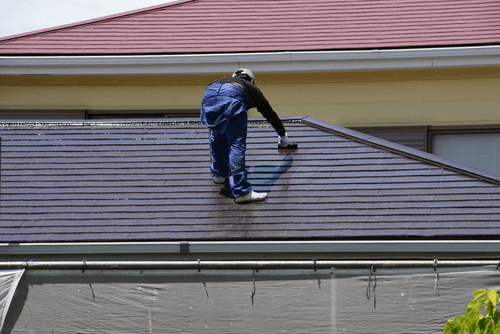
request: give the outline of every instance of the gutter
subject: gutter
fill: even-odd
[[[486,46],[454,47],[406,49],[362,50],[338,51],[270,52],[244,53],[156,55],[116,55],[112,56],[102,55],[74,56],[0,56],[0,75],[166,75],[207,74],[218,74],[230,72],[239,67],[249,67],[256,73],[269,72],[280,73],[362,71],[377,70],[434,69],[444,68],[500,66],[500,45]]]
[[[429,240],[359,241],[350,241],[192,241],[170,242],[82,242],[60,243],[26,243],[12,244],[6,243],[0,244],[0,259],[7,257],[12,258],[32,259],[28,256],[38,257],[59,255],[68,257],[96,255],[115,255],[121,258],[123,254],[135,255],[153,259],[152,254],[158,254],[163,258],[184,259],[182,260],[195,259],[259,259],[266,260],[280,258],[284,258],[288,260],[301,259],[329,259],[372,260],[434,258],[458,260],[480,259],[491,259],[498,260],[500,256],[500,240]]]

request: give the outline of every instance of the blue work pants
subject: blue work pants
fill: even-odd
[[[230,191],[235,198],[246,194],[253,190],[247,179],[247,171],[245,163],[246,142],[247,134],[247,115],[245,111],[231,118],[224,132],[220,132],[216,130],[211,130],[210,135],[211,163],[211,172],[214,177],[220,176],[229,178]]]

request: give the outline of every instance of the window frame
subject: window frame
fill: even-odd
[[[468,125],[446,126],[434,126],[428,127],[428,132],[426,135],[427,140],[426,147],[426,152],[432,153],[432,145],[433,135],[438,134],[470,134],[493,133],[500,133],[500,124],[496,125]]]
[[[122,118],[131,119],[138,118],[136,119],[145,118],[190,118],[199,117],[199,109],[152,109],[150,110],[85,110],[85,119],[117,119]]]
[[[368,133],[374,135],[385,132],[393,133],[413,131],[416,132],[423,132],[425,152],[432,153],[432,145],[433,135],[438,134],[469,134],[492,133],[500,133],[500,124],[490,124],[486,125],[464,125],[430,126],[387,126],[365,127],[350,127],[350,129],[364,133]]]
[[[56,119],[60,120],[67,119],[112,119],[125,118],[130,119],[139,118],[190,118],[199,117],[199,109],[161,109],[113,110],[106,110],[60,109],[5,109],[0,111],[0,121],[23,120],[52,120]]]

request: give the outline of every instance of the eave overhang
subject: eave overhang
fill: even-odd
[[[215,74],[231,72],[237,67],[247,67],[258,73],[286,73],[388,70],[423,69],[500,66],[500,45],[476,46],[433,48],[333,51],[273,52],[204,54],[152,55],[111,55],[55,56],[42,55],[26,56],[4,55],[0,57],[0,75],[151,75]]]

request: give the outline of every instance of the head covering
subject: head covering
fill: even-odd
[[[255,78],[253,74],[250,70],[244,68],[240,68],[233,73],[232,77],[240,77],[248,81],[255,83]]]

